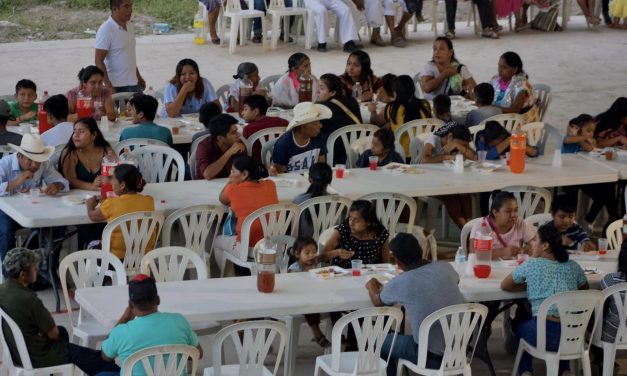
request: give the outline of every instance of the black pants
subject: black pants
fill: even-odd
[[[59,325],[59,338],[67,342],[67,348],[68,352],[67,357],[67,363],[73,363],[85,373],[88,375],[95,375],[100,372],[119,372],[120,368],[113,361],[109,362],[103,359],[100,351],[95,350],[73,344],[69,342],[69,336],[67,330],[63,327]]]
[[[473,0],[476,5],[477,5],[480,21],[482,25],[482,28],[492,27],[496,27],[496,22],[494,18],[494,14],[492,10],[492,4],[490,0]]]
[[[448,30],[450,31],[454,31],[455,29],[455,24],[457,5],[457,0],[445,0],[446,21],[448,26]]]

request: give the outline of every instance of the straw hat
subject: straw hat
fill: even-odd
[[[331,110],[327,107],[323,105],[317,104],[310,102],[303,102],[298,104],[294,107],[293,112],[294,117],[290,122],[286,130],[286,132],[298,126],[320,120],[332,118],[332,114]]]
[[[20,146],[15,145],[10,143],[8,145],[16,151],[25,156],[31,160],[37,162],[45,162],[51,157],[54,152],[54,147],[50,146],[45,146],[42,140],[39,135],[28,134],[24,134],[22,138]]]

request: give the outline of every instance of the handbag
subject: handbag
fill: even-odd
[[[536,16],[531,23],[531,27],[538,30],[547,31],[555,31],[557,27],[557,19],[559,11],[558,5],[560,4],[556,4],[551,7],[545,11],[538,12],[540,13]]]

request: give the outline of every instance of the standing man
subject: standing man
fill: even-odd
[[[145,89],[146,85],[137,67],[136,59],[134,26],[131,21],[132,11],[132,0],[110,0],[111,15],[99,28],[96,35],[95,58],[95,63],[104,73],[104,84],[115,92],[141,92]]]

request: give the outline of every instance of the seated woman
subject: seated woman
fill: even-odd
[[[622,146],[627,145],[627,97],[618,97],[608,110],[596,116],[597,125],[594,133],[596,138],[598,147]]]
[[[380,78],[381,85],[376,93],[376,101],[368,102],[368,110],[370,114],[370,118],[369,123],[381,126],[385,125],[385,107],[381,111],[377,111],[378,106],[378,102],[386,104],[391,103],[395,98],[393,85],[397,76],[393,74],[389,73]]]
[[[96,207],[98,202],[95,196],[88,199],[86,203],[88,217],[93,221],[98,222],[106,220],[108,224],[120,216],[130,213],[140,211],[155,211],[154,200],[152,196],[139,194],[141,193],[145,184],[141,174],[135,166],[128,164],[119,164],[113,171],[112,183],[113,191],[117,197],[107,198],[101,202],[100,207]],[[126,251],[126,246],[120,229],[118,227],[112,232],[110,244],[111,252],[120,259],[124,259]],[[147,247],[147,251],[152,250],[156,242],[156,233],[154,233]]]
[[[526,223],[523,219],[518,216],[518,204],[516,198],[511,192],[501,191],[494,191],[492,194],[492,203],[490,209],[490,214],[481,221],[473,226],[470,235],[470,251],[474,253],[474,246],[473,242],[478,232],[483,225],[487,226],[492,232],[494,241],[493,244],[493,258],[498,259],[501,257],[515,257],[520,253],[528,253],[529,243],[536,235],[535,227]]]
[[[394,133],[390,130],[386,128],[383,128],[376,131],[373,136],[370,149],[361,154],[357,162],[357,167],[363,168],[365,167],[369,167],[369,158],[375,155],[378,159],[378,166],[384,166],[390,163],[396,162],[397,163],[405,163],[401,155],[395,151],[395,140]]]
[[[311,73],[311,62],[308,56],[302,53],[293,53],[288,59],[288,70],[274,85],[271,90],[272,103],[276,106],[286,108],[292,108],[299,103],[299,89],[300,85],[299,78],[304,74],[310,75],[313,80],[312,91],[312,101],[316,101],[317,88],[318,84],[317,80]]]
[[[381,85],[380,80],[373,72],[371,66],[371,61],[369,55],[365,52],[361,50],[351,52],[347,60],[345,73],[340,76],[343,84],[346,95],[352,95],[354,84],[359,83],[361,87],[361,96],[359,99],[360,102],[367,102],[372,101],[374,94],[378,90]]]
[[[424,99],[432,99],[438,95],[442,94],[449,95],[458,95],[471,96],[476,85],[475,80],[466,65],[460,63],[455,57],[452,41],[446,37],[437,37],[433,44],[433,53],[432,60],[427,62],[420,73],[420,84],[424,93]]]
[[[487,151],[486,159],[493,160],[497,159],[501,156],[509,152],[511,134],[499,123],[495,121],[488,121],[485,125],[485,129],[477,133],[475,142],[477,151]],[[534,157],[538,155],[538,151],[536,147],[526,144],[526,155],[530,157]]]
[[[65,96],[68,100],[68,121],[75,121],[79,119],[76,113],[78,96],[84,96],[91,97],[91,104],[93,109],[92,116],[95,120],[100,120],[105,114],[110,121],[115,121],[116,117],[116,110],[112,98],[112,92],[104,84],[104,74],[101,69],[96,66],[92,65],[81,69],[78,74],[79,85],[65,93]]]
[[[325,143],[330,135],[335,131],[347,125],[358,124],[362,123],[361,113],[358,102],[351,96],[345,93],[340,78],[336,75],[327,73],[321,76],[317,91],[317,95],[318,103],[327,107],[332,111],[332,118],[321,120],[322,126],[321,132]],[[331,162],[343,164],[346,160],[346,151],[342,142],[336,142],[334,148],[334,161]]]
[[[456,124],[454,122],[439,129],[426,138],[424,145],[422,163],[439,163],[445,160],[454,160],[457,154],[463,155],[464,159],[477,160],[476,152],[470,147],[471,137],[469,130],[465,126]],[[450,217],[460,229],[472,218],[472,199],[470,194],[454,194],[450,195],[435,196],[444,203]]]
[[[490,82],[494,89],[495,94],[493,104],[499,107],[503,113],[512,113],[523,114],[530,110],[534,104],[534,99],[531,85],[529,81],[528,75],[524,72],[522,60],[516,52],[507,51],[499,58],[498,67],[498,75],[494,76]],[[527,119],[527,122],[536,121],[536,119]]]
[[[164,106],[164,110],[161,115],[164,117],[176,117],[183,114],[198,113],[202,105],[209,102],[213,102],[220,106],[219,101],[212,85],[206,78],[201,77],[198,65],[194,60],[186,58],[178,62],[175,70],[175,74],[166,87],[163,100]]]
[[[588,283],[581,267],[575,262],[569,259],[568,253],[562,244],[561,236],[555,226],[540,226],[537,236],[530,241],[532,257],[516,269],[501,282],[501,289],[508,291],[527,291],[528,297],[532,311],[532,318],[522,323],[515,328],[517,337],[523,339],[533,346],[537,344],[537,315],[541,304],[548,298],[556,294],[569,291],[588,289]],[[549,309],[546,324],[546,346],[548,351],[557,351],[559,347],[561,328],[558,308],[554,306]],[[524,353],[519,364],[518,375],[533,374],[532,358],[529,354]],[[559,361],[559,376],[569,369],[569,360]]]
[[[257,94],[265,97],[269,104],[273,102],[269,96],[267,90],[260,86],[259,85],[261,79],[258,68],[254,63],[248,62],[242,62],[238,66],[236,75],[231,76],[235,79],[229,90],[228,105],[227,112],[241,112],[240,106],[244,105],[239,103],[239,94],[242,81],[246,78],[251,81],[253,88],[252,94]]]
[[[370,201],[362,200],[355,200],[349,210],[349,216],[345,221],[335,228],[325,245],[319,259],[324,262],[328,261],[332,264],[347,269],[351,269],[351,260],[359,259],[365,264],[389,263],[390,258],[389,251],[388,232],[377,217],[375,207]]]
[[[257,165],[251,157],[243,155],[234,159],[229,180],[219,195],[220,202],[229,207],[237,220],[236,234],[217,235],[214,245],[214,255],[223,275],[232,273],[225,273],[226,263],[224,251],[239,256],[242,226],[247,216],[256,210],[268,205],[277,204],[278,198],[275,183],[271,180],[260,180],[268,175],[263,165]],[[248,246],[252,247],[264,237],[260,222],[255,222],[251,227],[249,237],[250,242]]]

